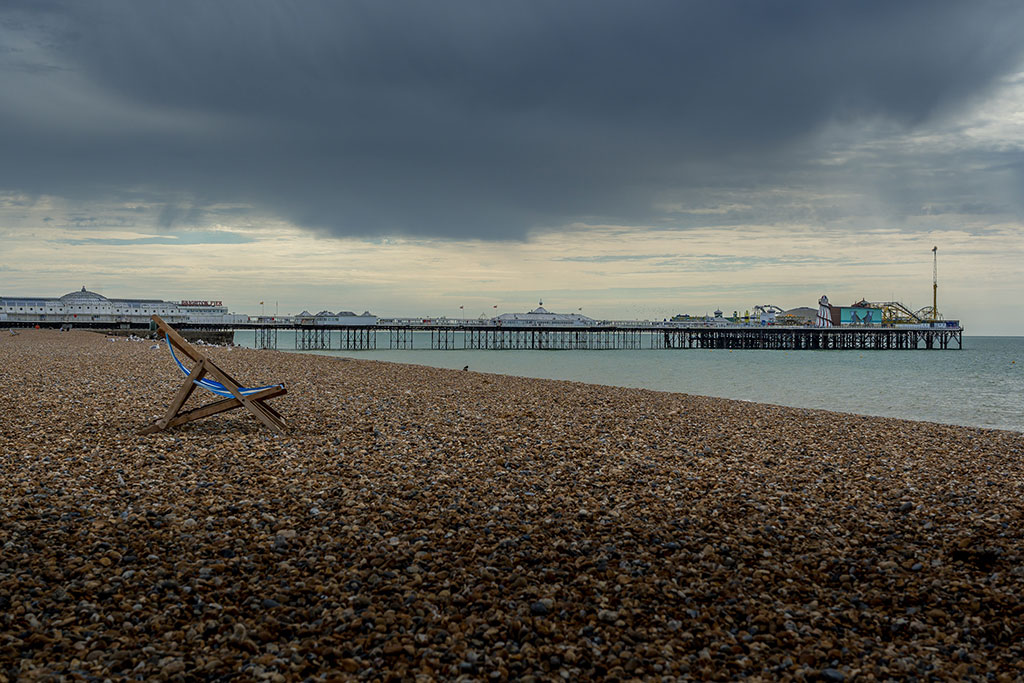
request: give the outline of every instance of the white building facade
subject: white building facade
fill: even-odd
[[[112,299],[88,290],[83,286],[81,290],[68,293],[58,298],[38,297],[0,297],[0,320],[22,323],[117,324],[146,324],[155,313],[170,324],[183,323],[231,324],[248,322],[248,316],[229,313],[227,307],[218,301],[184,301],[178,302],[148,299]]]
[[[357,326],[373,326],[377,324],[378,317],[367,311],[359,315],[350,311],[341,311],[334,313],[325,310],[313,315],[306,310],[294,317],[294,323],[301,325]]]
[[[544,309],[541,304],[535,309],[526,313],[510,313],[502,314],[491,319],[491,322],[501,326],[518,327],[587,327],[597,325],[597,321],[581,314],[571,314],[553,313]]]

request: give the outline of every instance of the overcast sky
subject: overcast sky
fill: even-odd
[[[546,307],[608,318],[660,318],[680,312],[814,304],[823,292],[836,302],[900,299],[917,308],[931,303],[931,246],[939,245],[940,309],[978,333],[1024,334],[1024,3],[911,1],[801,2],[256,2],[8,2],[0,13],[0,294],[59,295],[83,285],[109,296],[223,299],[236,311],[254,313],[259,300],[280,301],[281,312],[347,308],[389,315],[450,315],[527,309],[544,297]]]

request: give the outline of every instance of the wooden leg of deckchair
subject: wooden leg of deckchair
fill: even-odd
[[[167,423],[164,429],[173,427],[216,414],[239,408],[244,405],[237,398],[226,398],[173,416]],[[282,387],[273,387],[252,395],[261,402],[288,392]],[[162,429],[157,423],[140,433],[146,434],[153,433]]]
[[[174,427],[209,416],[239,408],[241,405],[236,399],[231,398],[217,401],[179,414],[167,423],[167,429]]]
[[[264,403],[259,403],[260,407],[268,412],[271,419],[277,426],[280,433],[287,433],[289,430],[289,426],[285,420],[273,414],[268,406]]]
[[[251,394],[245,398],[246,407],[251,411],[258,411],[263,414],[266,420],[261,419],[264,423],[282,433],[287,432],[289,428],[287,422],[278,411],[266,403],[267,400],[276,396],[287,393],[286,389],[282,386],[278,386],[255,394]]]
[[[266,404],[266,399],[260,398],[256,396],[252,396],[253,400],[259,401],[261,406],[262,406],[281,422],[286,423],[286,421],[282,414],[267,403]],[[282,386],[282,393],[286,393],[283,388]]]
[[[162,417],[146,428],[138,432],[144,435],[162,431],[170,427],[174,418],[178,413],[181,407],[195,389],[195,385],[187,380],[176,395],[171,405]]]
[[[154,424],[139,432],[142,434],[148,434],[166,429],[195,389],[194,381],[201,379],[206,372],[206,365],[205,361],[200,361],[193,369],[175,395],[163,418],[159,419]]]
[[[247,396],[247,400],[249,409],[258,411],[263,414],[266,419],[260,419],[269,426],[273,423],[273,428],[282,433],[286,433],[289,428],[287,423],[281,414],[266,403],[266,398],[259,394]],[[286,393],[284,387],[280,387],[282,393]]]
[[[281,433],[287,432],[287,425],[279,413],[264,402],[265,398],[257,394],[244,397],[243,401],[247,409],[251,412],[266,425],[272,429]]]
[[[167,410],[163,421],[165,422],[177,414],[196,388],[195,381],[201,380],[205,373],[205,362],[201,362],[195,366],[179,389]]]
[[[260,402],[252,400],[248,398],[243,398],[243,403],[247,409],[269,428],[274,431],[285,433],[287,430],[284,424],[267,411],[267,408]]]
[[[261,401],[260,400],[259,405],[273,416],[275,422],[279,423],[282,432],[286,432],[290,430],[290,426],[285,418],[277,411],[265,402]]]
[[[234,398],[226,398],[177,415],[167,424],[168,429],[185,423],[242,407],[242,403]],[[274,387],[253,395],[259,397],[261,401],[286,393],[285,389],[281,387]]]
[[[263,410],[267,412],[274,420],[282,425],[282,426],[287,427],[287,423],[283,416],[278,411],[268,404],[264,398],[252,394],[249,398]]]
[[[149,426],[143,429],[138,432],[139,435],[147,435],[162,431],[166,427],[162,427],[155,423],[154,423]]]

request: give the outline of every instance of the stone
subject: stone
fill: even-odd
[[[163,666],[161,672],[162,673],[167,676],[171,676],[183,672],[185,669],[185,663],[180,659],[174,659]]]

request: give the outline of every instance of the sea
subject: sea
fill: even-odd
[[[1024,337],[964,336],[963,350],[836,351],[726,350],[671,349],[663,350],[430,350],[430,333],[415,333],[412,350],[389,350],[387,335],[378,332],[377,350],[300,351],[305,353],[430,366],[527,377],[567,380],[603,385],[631,387],[826,410],[1024,432]],[[294,332],[278,332],[278,350],[295,352]],[[256,335],[250,330],[235,333],[235,344],[253,348]]]

